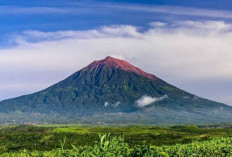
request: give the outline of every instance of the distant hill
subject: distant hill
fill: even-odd
[[[170,124],[190,124],[195,123],[199,124],[212,123],[232,123],[232,107],[195,96],[169,84],[155,76],[147,73],[125,61],[111,57],[107,57],[99,61],[95,61],[89,65],[62,81],[46,89],[36,93],[7,100],[0,102],[0,123],[25,123],[29,122],[54,123],[80,123],[103,124],[157,124],[161,125]]]

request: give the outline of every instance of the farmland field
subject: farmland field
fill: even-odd
[[[3,125],[0,129],[0,156],[121,156],[199,156],[232,156],[232,130],[231,126],[224,127],[222,126],[171,126],[167,127],[149,126],[99,126],[77,125]]]

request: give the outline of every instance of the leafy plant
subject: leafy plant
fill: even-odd
[[[148,145],[145,144],[141,146],[137,146],[130,148],[128,144],[125,142],[123,137],[113,137],[108,134],[99,135],[100,139],[94,146],[87,146],[81,147],[83,146],[77,147],[75,146],[71,149],[65,150],[64,147],[66,141],[66,137],[61,143],[61,149],[55,149],[52,151],[32,151],[32,152],[25,150],[19,152],[2,154],[3,157],[187,157],[191,156],[202,157],[231,157],[232,153],[232,140],[230,137],[224,138],[218,138],[208,141],[200,142],[196,141],[192,143],[188,144],[179,144],[172,146],[164,146],[160,147]]]

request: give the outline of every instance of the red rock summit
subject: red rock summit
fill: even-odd
[[[102,60],[96,61],[95,61],[90,64],[86,67],[83,69],[90,70],[97,69],[102,66],[107,66],[111,68],[119,68],[123,70],[135,73],[139,75],[141,75],[147,77],[147,78],[155,80],[158,79],[157,77],[142,70],[134,66],[126,61],[111,57],[112,56],[109,56]]]

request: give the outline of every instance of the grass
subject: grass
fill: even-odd
[[[172,126],[168,127],[148,126],[100,126],[78,125],[57,125],[59,124],[51,125],[53,124],[46,125],[18,125],[0,126],[0,154],[6,153],[10,154],[19,153],[23,153],[23,150],[27,150],[27,152],[39,152],[43,154],[46,152],[50,153],[56,151],[60,150],[60,143],[66,136],[66,141],[63,149],[65,150],[74,151],[72,146],[78,147],[78,149],[88,147],[92,149],[100,139],[99,138],[99,134],[111,133],[111,137],[118,138],[124,136],[123,141],[128,145],[128,149],[134,149],[138,147],[151,145],[151,148],[155,148],[159,149],[167,147],[174,149],[176,145],[182,145],[184,146],[196,142],[205,142],[220,138],[229,138],[232,134],[232,128],[228,127],[228,128],[219,127],[221,128],[215,128],[208,126]]]
[[[24,150],[19,152],[9,153],[5,153],[1,155],[4,157],[170,157],[188,157],[192,156],[203,157],[215,157],[219,156],[232,157],[232,139],[228,137],[229,138],[217,138],[212,140],[200,142],[196,141],[189,144],[178,144],[171,146],[162,146],[160,147],[148,145],[144,145],[129,147],[129,144],[125,142],[123,137],[110,137],[108,133],[103,135],[100,135],[98,143],[93,146],[77,147],[73,145],[71,149],[63,149],[66,142],[66,139],[60,142],[61,148],[50,151],[28,151]]]

